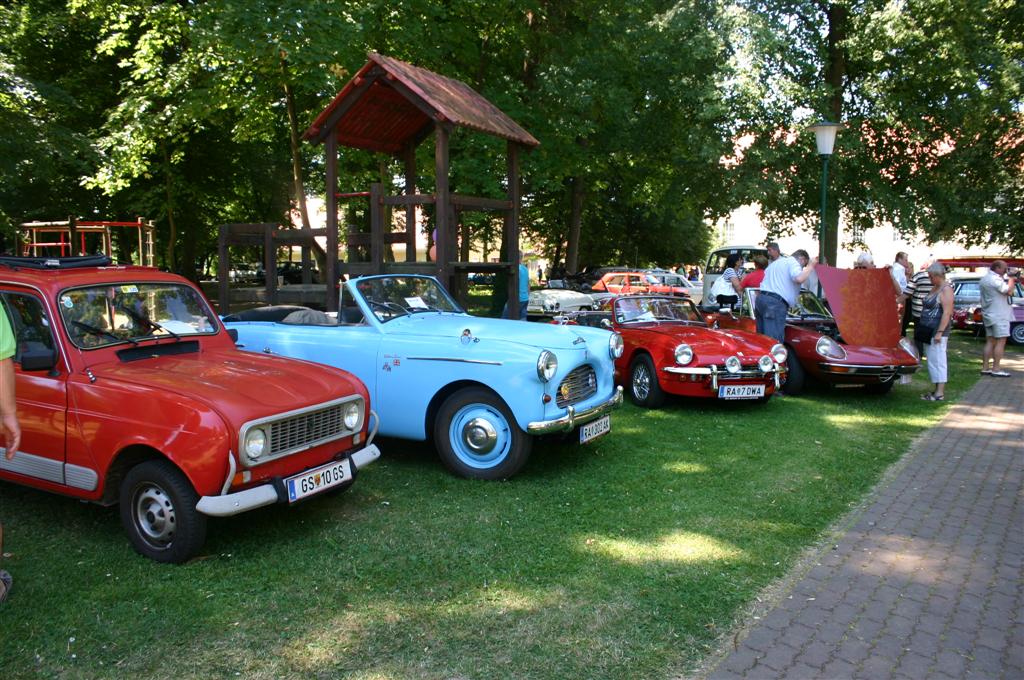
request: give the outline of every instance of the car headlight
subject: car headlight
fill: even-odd
[[[775,362],[781,364],[786,362],[788,357],[788,351],[785,346],[780,343],[776,343],[770,350],[770,355]]]
[[[912,341],[905,337],[902,337],[899,342],[899,346],[903,348],[907,352],[916,359],[919,360],[920,358],[916,347]]]
[[[741,369],[741,363],[737,356],[731,356],[726,359],[725,363],[725,367],[727,371],[731,374],[738,373]]]
[[[687,365],[693,360],[693,350],[687,343],[681,343],[675,348],[674,353],[676,363],[680,365]]]
[[[816,342],[816,352],[823,357],[840,360],[847,359],[847,353],[845,349],[831,338],[827,336],[823,336]]]
[[[244,443],[244,448],[246,455],[249,460],[254,461],[260,457],[265,452],[267,439],[264,430],[257,428],[252,428],[246,433]]]
[[[548,382],[553,378],[557,370],[557,357],[551,352],[545,349],[539,356],[537,362],[537,372],[539,379],[543,382]]]
[[[345,406],[343,416],[343,421],[346,429],[351,430],[355,429],[359,421],[360,409],[357,403],[350,403]]]
[[[617,333],[612,333],[609,339],[609,353],[612,359],[616,359],[622,356],[624,349],[624,342],[621,335]]]
[[[763,355],[758,361],[758,365],[761,371],[765,373],[770,372],[774,366],[773,358],[767,355]]]
[[[545,300],[543,303],[543,309],[550,311],[557,310],[559,307],[559,303],[555,301]]]

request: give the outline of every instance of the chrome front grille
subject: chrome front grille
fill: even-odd
[[[343,405],[337,404],[322,409],[279,420],[270,424],[269,432],[270,456],[276,456],[289,451],[310,447],[316,443],[339,437],[345,430],[343,419]]]
[[[596,374],[592,366],[588,364],[573,369],[561,382],[556,393],[556,405],[562,408],[585,400],[597,392],[597,379]]]

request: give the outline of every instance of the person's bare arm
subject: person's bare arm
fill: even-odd
[[[794,282],[801,284],[807,281],[814,269],[814,268],[818,261],[817,257],[812,257],[807,264],[802,270],[799,275],[794,278]]]
[[[8,460],[12,459],[20,446],[21,432],[17,417],[17,409],[15,393],[15,373],[12,359],[8,358],[0,361],[0,430],[6,450],[5,455]]]
[[[939,300],[942,307],[942,315],[933,340],[933,344],[937,344],[943,336],[945,331],[950,323],[953,309],[954,297],[952,289],[947,286],[941,292],[939,296]]]

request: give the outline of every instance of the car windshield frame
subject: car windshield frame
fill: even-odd
[[[625,326],[642,323],[683,323],[707,326],[705,318],[693,304],[691,300],[681,297],[631,295],[614,299],[612,303],[612,314],[616,323]]]
[[[809,319],[835,321],[834,317],[822,298],[818,297],[813,291],[802,289],[797,297],[797,304],[787,309],[787,322],[793,320],[801,321]],[[756,294],[760,292],[760,288],[747,288],[744,292],[746,293],[741,311],[741,316],[747,316],[754,319],[754,310]]]
[[[442,285],[434,277],[423,275],[394,275],[387,274],[355,278],[346,285],[349,291],[379,323],[383,324],[398,318],[425,313],[445,313],[462,314],[466,313]]]
[[[77,286],[61,290],[57,296],[57,307],[68,338],[74,346],[84,350],[91,350],[125,344],[136,344],[150,340],[172,340],[217,335],[221,326],[204,297],[190,285],[171,281],[118,281]]]

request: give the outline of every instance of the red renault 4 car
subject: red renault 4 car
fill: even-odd
[[[380,457],[369,436],[370,406],[365,385],[346,371],[295,360],[240,351],[198,289],[183,278],[146,267],[110,265],[105,257],[53,259],[0,258],[0,303],[14,333],[17,412],[22,430],[21,446],[10,459],[0,453],[0,479],[107,505],[119,503],[122,521],[134,547],[145,556],[161,562],[182,562],[195,554],[204,543],[207,517],[232,515],[275,503],[289,504],[352,483],[357,470]]]

